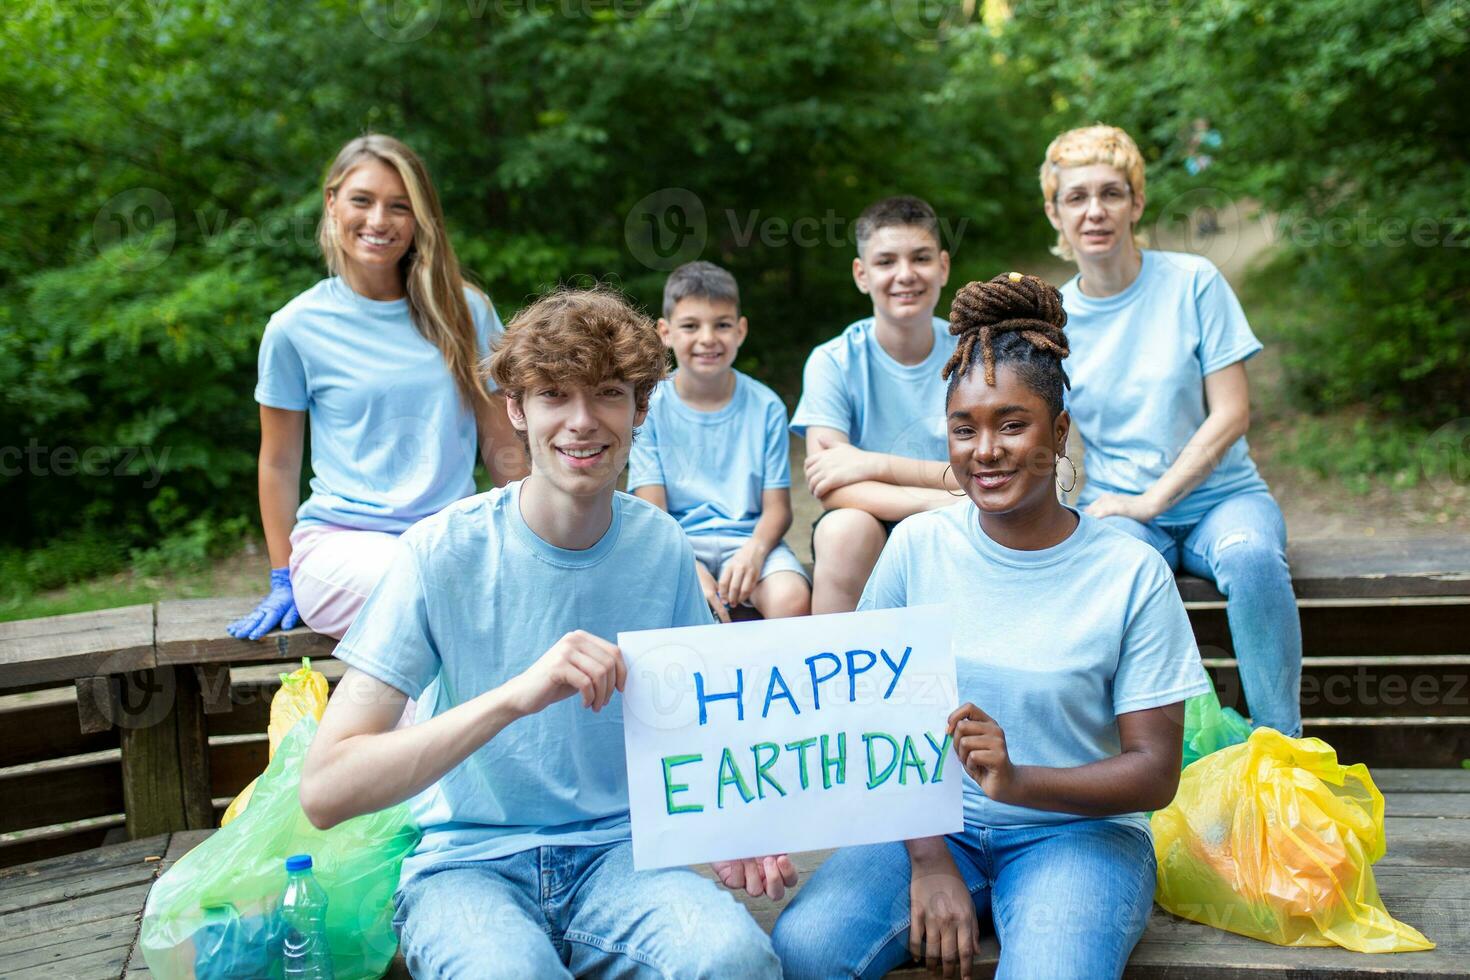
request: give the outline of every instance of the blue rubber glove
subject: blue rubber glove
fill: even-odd
[[[251,613],[229,624],[226,629],[231,636],[240,639],[258,640],[277,627],[288,630],[300,624],[300,618],[296,606],[287,568],[277,568],[270,571],[270,592]]]

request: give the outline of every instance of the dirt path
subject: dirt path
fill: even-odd
[[[1320,478],[1287,457],[1288,436],[1302,415],[1287,402],[1279,349],[1268,341],[1265,349],[1249,363],[1252,392],[1252,455],[1283,510],[1292,540],[1353,537],[1432,538],[1448,533],[1470,533],[1470,488],[1445,482],[1392,489],[1379,488],[1363,495],[1337,482]],[[1266,258],[1273,241],[1271,217],[1244,204],[1219,213],[1219,232],[1207,237],[1156,227],[1149,237],[1156,248],[1203,253],[1219,267],[1238,292],[1244,275]],[[792,464],[794,521],[786,540],[803,560],[810,561],[810,525],[821,512],[820,503],[807,491],[802,478],[805,449],[793,439]],[[1075,267],[1058,259],[1019,266],[1020,270],[1059,284],[1072,276]],[[1270,336],[1270,324],[1256,322],[1257,332]],[[1081,454],[1080,445],[1068,449],[1076,460]]]

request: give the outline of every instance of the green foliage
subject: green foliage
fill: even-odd
[[[32,519],[6,524],[0,544],[38,549],[46,542],[101,542],[90,565],[42,547],[27,588],[116,567],[129,554],[149,568],[208,550],[200,529],[253,516],[257,413],[252,397],[257,342],[268,315],[323,274],[314,243],[322,170],[343,141],[368,128],[399,134],[430,162],[465,270],[489,289],[505,317],[538,292],[566,279],[612,281],[652,308],[662,291],[661,255],[639,254],[625,234],[641,200],[680,187],[704,209],[702,255],[727,263],[741,279],[754,330],[744,356],[793,395],[806,350],[864,309],[849,279],[852,219],[871,198],[901,190],[927,195],[962,230],[1005,222],[1008,160],[987,148],[983,120],[920,127],[923,104],[945,81],[949,56],[896,31],[886,4],[764,1],[563,5],[431,4],[406,21],[407,6],[338,0],[306,6],[189,0],[172,4],[36,5],[8,19],[0,99],[0,200],[27,223],[0,229],[0,424],[15,452],[0,462],[0,501]],[[962,255],[978,259],[978,235],[954,242]],[[965,181],[953,181],[954,161],[964,160]],[[819,233],[798,238],[803,218]]]
[[[1342,246],[1309,243],[1305,224],[1346,217],[1454,219],[1463,244],[1470,204],[1467,32],[1452,2],[1381,0],[988,0],[983,5],[869,0],[662,0],[552,4],[324,2],[304,5],[215,0],[114,4],[20,4],[8,13],[0,71],[0,205],[8,215],[0,239],[0,505],[29,517],[0,530],[0,572],[32,589],[136,561],[153,568],[200,556],[254,520],[257,423],[252,393],[257,342],[268,315],[323,274],[314,243],[322,170],[343,141],[369,128],[401,136],[430,162],[462,263],[506,315],[559,280],[609,280],[656,309],[669,256],[712,258],[736,272],[753,329],[740,361],[794,397],[806,351],[866,309],[850,280],[853,219],[872,198],[904,191],[928,197],[948,224],[955,285],[1005,269],[1051,240],[1036,199],[1035,166],[1056,130],[1103,117],[1131,129],[1150,158],[1150,215],[1187,211],[1180,203],[1253,197],[1282,217],[1287,254],[1271,274],[1303,316],[1281,325],[1292,346],[1291,379],[1311,407],[1357,404],[1428,420],[1464,410],[1470,366],[1464,248],[1370,245],[1355,231]],[[1204,180],[1183,171],[1185,130],[1206,115],[1225,140]]]
[[[1462,2],[1375,0],[1128,0],[1116,3],[992,0],[988,7],[1009,9],[994,34],[966,34],[971,51],[950,87],[958,91],[989,69],[997,51],[1018,67],[1034,103],[1051,109],[1029,139],[1032,158],[1039,161],[1046,142],[1058,129],[1103,119],[1133,133],[1150,164],[1148,226],[1166,214],[1253,197],[1277,216],[1282,255],[1266,279],[1294,311],[1279,335],[1290,343],[1289,377],[1302,402],[1314,410],[1358,406],[1423,425],[1465,414],[1470,398],[1470,165],[1470,115],[1470,31]],[[1192,178],[1183,167],[1190,125],[1205,118],[1224,138],[1209,170]]]

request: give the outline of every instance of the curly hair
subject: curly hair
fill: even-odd
[[[1070,354],[1064,328],[1067,318],[1059,291],[1039,277],[1009,273],[984,282],[971,282],[960,289],[952,301],[949,332],[959,339],[955,350],[942,370],[941,377],[948,380],[947,402],[963,377],[971,373],[978,355],[986,384],[994,386],[996,364],[1011,364],[1026,384],[1044,398],[1054,418],[1064,409],[1063,391],[1070,383],[1060,362]]]
[[[483,376],[493,380],[510,398],[521,399],[529,388],[541,384],[573,384],[591,386],[613,378],[633,385],[637,410],[646,411],[653,387],[668,374],[667,352],[660,341],[653,321],[634,307],[618,292],[604,285],[588,289],[562,287],[539,298],[513,318],[480,368]]]

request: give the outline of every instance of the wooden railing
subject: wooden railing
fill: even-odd
[[[215,826],[220,808],[265,766],[269,701],[280,674],[308,655],[334,679],[341,667],[329,657],[335,641],[300,628],[253,644],[224,635],[223,624],[250,607],[250,598],[178,601],[0,624],[0,866],[83,849],[112,840]],[[1454,767],[1470,756],[1470,538],[1447,538],[1425,543],[1319,541],[1294,546],[1291,558],[1304,635],[1303,707],[1307,734],[1326,738],[1346,761],[1398,767]],[[1204,582],[1183,577],[1179,581],[1206,663],[1226,704],[1244,708],[1222,598]]]

